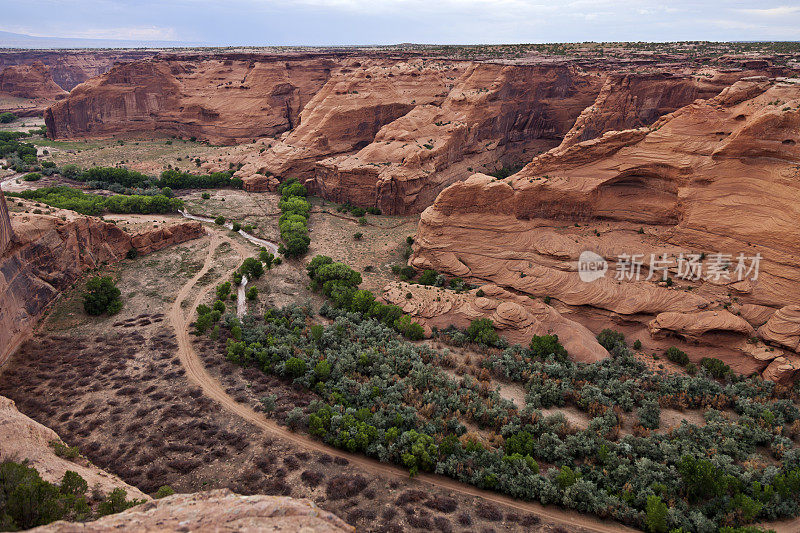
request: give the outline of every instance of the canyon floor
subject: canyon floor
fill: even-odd
[[[58,432],[68,444],[76,446],[96,465],[120,476],[124,481],[151,493],[165,483],[180,492],[228,488],[240,494],[265,494],[309,498],[363,531],[464,530],[488,531],[498,527],[508,531],[620,531],[624,529],[589,518],[468,488],[442,477],[424,475],[412,480],[403,470],[336,450],[278,424],[290,409],[307,404],[310,397],[278,379],[247,370],[226,361],[213,341],[189,335],[189,315],[211,290],[257,249],[237,235],[208,223],[210,236],[135,259],[128,259],[97,272],[115,277],[126,304],[119,314],[105,318],[88,317],[82,310],[80,282],[62,297],[42,321],[35,334],[3,368],[0,393],[14,400],[21,411]],[[331,206],[319,204],[312,215],[317,252],[333,254],[350,243],[352,230],[364,231],[363,250],[346,258],[378,266],[376,274],[364,273],[368,285],[378,286],[385,282],[387,266],[399,260],[411,220],[391,216],[361,227],[355,220],[323,213]],[[306,299],[319,300],[319,295],[308,290],[306,273],[300,263],[288,260],[254,283],[263,296],[258,306],[280,306]],[[273,219],[262,214],[277,205],[276,195],[253,195],[238,191],[215,192],[220,204],[209,201],[207,214],[239,214],[239,218],[259,223],[259,229],[269,236]],[[176,221],[175,216],[109,215],[106,219],[130,229]],[[267,393],[277,394],[276,409],[265,417],[260,400]],[[201,199],[186,198],[189,207],[200,208]]]
[[[0,125],[0,440],[5,419],[40,436],[28,449],[46,458],[43,434],[79,449],[74,465],[149,498],[167,484],[180,494],[134,508],[128,520],[159,523],[163,513],[208,501],[216,516],[269,505],[322,517],[329,527],[367,531],[573,532],[680,531],[751,533],[762,530],[721,528],[754,524],[779,533],[800,531],[800,143],[800,46],[771,43],[586,43],[575,45],[318,49],[59,52],[0,52],[0,107],[31,114]],[[88,280],[108,275],[121,291],[121,311],[89,317],[84,299]],[[262,252],[307,243],[307,250],[274,263]],[[757,261],[754,276],[733,278],[738,253]],[[124,512],[86,525],[87,530],[126,526]],[[599,279],[584,279],[585,253],[604,266]],[[687,257],[717,268],[694,277],[685,271]],[[25,439],[19,439],[11,460],[24,460]],[[642,259],[626,276],[631,252]]]

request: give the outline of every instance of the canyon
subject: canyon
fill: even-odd
[[[105,73],[116,64],[138,60],[154,56],[157,52],[150,50],[0,50],[0,112],[9,111],[18,116],[31,117],[40,117],[48,107],[65,96],[78,84]]]
[[[535,158],[524,169],[504,180],[478,173],[445,189],[422,215],[410,264],[420,269],[429,268],[474,281],[489,282],[517,294],[552,298],[568,317],[586,307],[606,316],[606,322],[640,324],[643,344],[651,337],[678,336],[700,346],[695,361],[710,351],[744,373],[758,371],[775,380],[790,384],[800,366],[796,351],[798,290],[798,236],[796,226],[800,193],[798,186],[800,87],[795,80],[777,81],[758,78],[737,82],[713,98],[691,104],[662,117],[649,126],[606,133],[596,139],[564,145]],[[682,259],[692,254],[708,259],[720,254],[724,276],[711,271],[681,281]],[[608,264],[606,275],[590,282],[583,280],[578,269],[581,252],[590,251]],[[742,255],[760,258],[758,276],[734,276]],[[634,278],[627,269],[633,255],[638,254],[644,276]],[[759,339],[781,347],[758,349]]]
[[[155,228],[134,234],[129,234],[116,226],[93,217],[82,216],[68,210],[54,210],[49,214],[9,213],[4,197],[0,191],[0,364],[4,363],[10,355],[32,332],[37,322],[50,304],[65,290],[72,286],[85,271],[123,259],[131,252],[146,254],[202,236],[205,231],[199,223],[191,222],[176,224],[169,227]],[[19,201],[23,206],[32,204],[26,201]]]
[[[349,531],[367,529],[557,531],[555,524],[604,533],[644,526],[653,495],[686,524],[720,525],[755,522],[683,496],[682,457],[722,458],[739,479],[771,479],[770,468],[792,469],[800,432],[796,383],[800,378],[800,199],[800,54],[711,53],[713,45],[686,53],[584,44],[570,48],[416,48],[44,51],[0,52],[0,94],[27,100],[29,113],[43,113],[47,129],[19,139],[37,147],[33,180],[11,163],[1,174],[7,192],[63,185],[97,194],[175,195],[180,212],[109,212],[90,217],[55,207],[45,196],[0,197],[0,460],[28,460],[51,482],[73,467],[107,491],[119,486],[147,503],[86,523],[53,522],[38,531],[156,531],[166,529]],[[172,190],[141,176],[140,186],[90,181],[64,167],[102,159],[107,164],[147,171],[229,172],[243,181]],[[82,311],[78,286],[91,274],[113,275],[126,303],[117,316],[90,317]],[[275,258],[288,223],[310,239],[306,256]],[[670,484],[674,501],[631,474],[633,466],[650,468]],[[53,453],[53,442],[77,445],[86,455],[71,463]],[[707,444],[723,434],[735,451],[708,450]],[[757,515],[759,520],[791,517],[792,495],[784,510]],[[168,483],[180,493],[161,499],[148,497]],[[475,325],[486,326],[494,341],[471,336]],[[796,519],[774,527],[779,532],[796,530]]]
[[[281,178],[297,177],[325,199],[379,209],[388,214],[418,213],[425,209],[442,189],[472,172],[514,167],[554,147],[588,140],[609,131],[643,126],[695,100],[714,96],[738,79],[754,76],[781,76],[791,71],[785,67],[720,59],[713,65],[695,65],[669,58],[632,61],[595,61],[541,56],[504,60],[465,60],[408,52],[349,52],[322,51],[275,54],[239,53],[202,54],[168,53],[115,66],[109,72],[75,87],[67,97],[53,104],[44,114],[50,138],[77,139],[147,135],[182,137],[235,146],[227,157],[202,164],[208,170],[234,169],[249,191],[274,190]]]

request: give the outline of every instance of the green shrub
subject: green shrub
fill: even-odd
[[[633,348],[636,350],[640,350],[642,346],[642,344],[641,340],[637,339],[633,344]]]
[[[43,480],[35,469],[23,463],[5,461],[0,464],[0,530],[13,531],[41,526],[63,519],[70,520],[84,520],[89,517],[90,511],[85,496],[88,485],[75,471],[66,471],[59,486]]]
[[[672,346],[667,349],[666,354],[667,359],[680,365],[683,366],[687,365],[689,363],[689,359],[687,354],[676,347]]]
[[[160,499],[169,496],[174,495],[175,491],[168,485],[161,485],[153,496],[156,499]]]
[[[79,175],[81,171],[77,165],[73,164],[67,164],[60,168],[59,172],[64,178],[73,179]]]
[[[285,199],[294,196],[303,197],[307,197],[307,190],[305,186],[300,183],[296,178],[290,178],[279,185],[278,191],[282,198]]]
[[[72,461],[80,457],[80,453],[78,448],[74,446],[72,447],[68,446],[62,442],[57,440],[52,440],[50,444],[56,456],[62,458]]]
[[[98,276],[89,280],[86,285],[86,291],[83,295],[83,302],[84,308],[87,314],[95,316],[101,315],[105,313],[114,314],[118,312],[122,309],[121,293],[110,276]]]
[[[667,523],[668,509],[666,505],[658,495],[650,495],[647,497],[645,525],[646,529],[649,533],[667,533],[668,529]]]
[[[660,407],[657,401],[651,398],[643,400],[641,406],[637,412],[640,424],[647,429],[657,429],[660,425]]]
[[[599,335],[598,333],[597,339],[600,344],[610,352],[616,348],[621,348],[626,346],[625,338],[623,333],[609,329],[603,329]]]
[[[17,119],[16,115],[10,112],[2,112],[4,113],[0,113],[0,123],[10,123]]]
[[[711,358],[703,357],[700,362],[700,366],[706,369],[710,374],[716,378],[721,379],[733,374],[731,368],[721,360],[716,358]]]
[[[225,224],[225,220],[226,220],[224,216],[220,215],[221,216],[216,217],[214,221],[215,224],[220,225],[220,226]]]
[[[23,176],[22,179],[24,181],[31,182],[40,180],[42,178],[42,174],[38,172],[32,172]]]
[[[241,224],[238,222],[233,222],[232,225],[232,231],[237,232],[239,232],[241,229]]]
[[[259,259],[264,265],[267,270],[271,269],[275,258],[273,254],[268,251],[264,249],[259,252]]]
[[[127,491],[121,488],[114,488],[98,506],[98,512],[99,516],[104,516],[121,512],[139,504],[144,502],[144,500],[127,500]]]
[[[500,341],[498,334],[494,328],[493,322],[487,318],[483,318],[473,320],[467,330],[467,334],[472,342],[474,342],[489,346],[496,346]]]
[[[414,321],[407,315],[404,315],[396,320],[394,326],[403,336],[410,340],[420,340],[424,338],[424,328],[418,323]]]
[[[211,197],[210,193],[206,192],[204,192],[201,194],[201,198],[205,200],[211,199],[209,198]]]
[[[305,361],[296,357],[290,357],[286,362],[284,366],[285,373],[290,377],[295,378],[299,377],[305,374],[307,370],[307,366]]]
[[[552,355],[558,360],[566,360],[568,356],[566,349],[560,343],[557,335],[545,335],[543,336],[533,335],[529,344],[529,347],[532,357],[538,359],[544,359]]]
[[[436,270],[428,269],[421,274],[418,280],[419,284],[431,286],[435,284],[439,274]]]
[[[258,295],[258,288],[254,286],[254,287],[249,288],[246,292],[246,298],[251,301],[256,299]]]
[[[167,213],[175,212],[184,205],[181,199],[173,198],[168,198],[160,194],[151,196],[137,195],[116,195],[108,197],[99,195],[85,193],[77,189],[65,186],[57,186],[24,191],[17,193],[7,193],[8,197],[19,197],[38,201],[54,207],[73,210],[86,215],[98,215],[104,212],[117,213],[135,213],[144,214]]]

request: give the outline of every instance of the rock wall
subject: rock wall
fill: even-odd
[[[121,488],[127,492],[127,498],[150,500],[148,496],[132,486],[127,484],[117,477],[98,468],[83,458],[72,461],[56,456],[51,442],[62,442],[60,437],[51,429],[44,426],[18,411],[13,401],[0,395],[0,462],[8,460],[17,462],[28,461],[29,465],[37,470],[44,481],[56,484],[60,483],[67,469],[76,472],[87,482],[89,487],[98,487],[104,495],[117,488]]]
[[[616,130],[649,125],[659,117],[701,98],[711,97],[740,77],[773,72],[767,64],[762,70],[694,67],[674,59],[672,63],[636,65],[587,60],[540,58],[501,61],[445,59],[405,52],[317,52],[284,54],[249,53],[167,54],[118,66],[102,76],[83,83],[44,113],[49,135],[55,138],[174,135],[240,145],[222,160],[204,164],[209,171],[237,167],[248,191],[274,189],[276,177],[300,177],[327,199],[372,207],[394,214],[419,212],[429,205],[443,188],[474,171],[489,172],[519,164],[562,143],[564,147]]]
[[[0,72],[0,93],[23,98],[54,100],[68,94],[54,82],[50,70],[42,63],[37,61],[29,65],[9,66]]]
[[[368,145],[353,153],[319,161],[315,166],[314,188],[326,198],[366,206],[376,206],[386,213],[397,214],[420,211],[432,203],[438,193],[446,186],[462,177],[468,168],[492,169],[529,158],[526,153],[536,154],[556,145],[573,124],[576,116],[593,100],[602,80],[598,77],[579,73],[568,65],[516,66],[475,62],[456,79],[440,104],[418,105],[402,116],[381,128]]]
[[[773,367],[781,351],[770,351],[755,358],[744,341],[759,327],[764,340],[789,345],[798,326],[791,312],[769,319],[776,309],[800,303],[800,229],[795,222],[800,216],[800,146],[800,85],[791,82],[739,81],[713,99],[695,102],[659,119],[650,127],[607,133],[598,138],[558,148],[536,158],[519,173],[502,181],[479,173],[444,190],[422,216],[410,264],[497,285],[513,292],[552,298],[580,315],[585,309],[604,314],[608,326],[620,320],[651,325],[652,334],[672,334],[715,349],[710,354],[725,354],[732,365],[766,372],[773,379],[786,380],[800,365],[797,353],[789,352]],[[653,260],[667,254],[668,277],[678,281],[678,256],[693,254],[711,259],[717,253],[726,254],[724,269],[732,274],[739,254],[761,257],[757,279],[723,279],[709,277],[668,286],[658,274],[647,280],[614,279],[617,271],[624,269],[623,254],[639,254],[645,277]],[[592,251],[608,263],[606,275],[592,282],[583,282],[576,268],[583,251]],[[727,309],[740,314],[749,324],[727,313]],[[774,375],[780,365],[782,376]]]
[[[1,256],[12,240],[14,235],[11,227],[11,223],[7,203],[6,205],[5,197],[0,189],[0,256]]]
[[[134,235],[130,235],[117,227],[93,217],[80,216],[68,211],[58,211],[57,215],[64,214],[68,219],[62,220],[59,216],[12,213],[11,220],[16,238],[0,256],[0,366],[28,335],[48,305],[64,290],[71,286],[85,270],[99,267],[102,263],[112,263],[121,259],[133,248],[144,254],[175,244],[202,236],[205,231],[200,223],[189,222]]]
[[[53,105],[44,113],[49,135],[53,138],[108,137],[117,135],[140,134],[173,135],[206,139],[214,143],[228,144],[251,141],[260,137],[271,136],[292,129],[297,123],[299,113],[315,93],[325,84],[334,65],[326,57],[302,56],[297,57],[230,55],[219,55],[204,59],[172,55],[167,59],[139,61],[116,66],[107,73],[75,87],[67,98]]]
[[[270,176],[291,176],[305,179],[315,192],[327,199],[380,209],[389,214],[417,213],[432,203],[441,189],[475,171],[491,172],[505,166],[513,166],[558,145],[566,147],[613,130],[640,127],[699,98],[710,98],[738,79],[764,72],[741,70],[692,70],[681,66],[640,74],[622,73],[601,67],[581,68],[568,61],[530,63],[457,62],[415,59],[388,66],[371,61],[360,62],[359,68],[339,70],[302,111],[300,125],[277,142],[273,138],[240,149],[221,164],[210,163],[208,167],[222,169],[231,163],[243,166],[237,173],[250,191],[267,190],[275,186]],[[390,104],[394,113],[377,113]]]
[[[153,57],[157,55],[159,51],[139,49],[133,50],[116,49],[114,50],[30,50],[0,51],[0,71],[12,66],[21,66],[39,63],[48,68],[55,83],[65,91],[69,91],[79,84],[90,79],[108,72],[115,64],[129,62]]]

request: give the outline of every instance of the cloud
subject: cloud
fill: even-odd
[[[77,29],[73,28],[44,32],[33,27],[19,26],[0,26],[1,30],[38,37],[76,38],[89,39],[131,40],[138,41],[178,41],[178,32],[172,27],[146,26],[110,27]]]
[[[765,17],[782,17],[800,12],[800,6],[778,6],[778,7],[758,9],[737,9],[736,11],[744,14]]]

